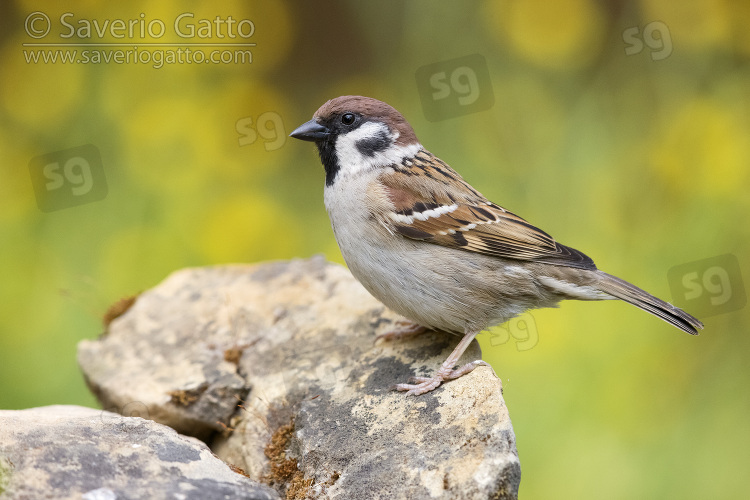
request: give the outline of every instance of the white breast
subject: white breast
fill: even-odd
[[[461,252],[408,239],[392,233],[372,218],[363,201],[366,197],[368,184],[376,176],[377,171],[344,178],[337,178],[333,185],[325,187],[325,202],[339,247],[350,270],[357,280],[375,297],[394,311],[424,326],[460,333],[476,321],[481,329],[497,319],[487,303],[484,308],[466,291],[475,285],[457,281],[456,274],[463,280],[478,276],[477,271]],[[494,318],[485,317],[471,306],[478,306]],[[444,254],[439,262],[434,261],[436,250]]]
[[[324,197],[326,206],[340,250],[352,274],[371,294],[392,310],[424,326],[451,332],[477,331],[504,322],[530,308],[552,306],[561,299],[559,295],[541,293],[533,279],[517,279],[526,271],[514,261],[497,257],[492,257],[410,239],[391,232],[368,208],[367,197],[373,195],[370,185],[383,170],[370,165],[356,171],[342,167],[349,175],[337,175],[332,185],[325,188]],[[589,298],[589,290],[583,288],[574,291]]]

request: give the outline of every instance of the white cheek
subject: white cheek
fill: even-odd
[[[406,146],[398,146],[394,144],[385,150],[370,156],[363,155],[357,147],[357,142],[385,133],[390,137],[393,143],[397,140],[398,134],[391,134],[383,123],[367,122],[356,129],[346,134],[340,135],[337,139],[335,148],[340,167],[339,175],[348,176],[377,167],[401,163],[406,158],[413,157],[422,148],[419,143]]]

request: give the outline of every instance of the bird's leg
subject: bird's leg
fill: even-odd
[[[417,382],[414,384],[395,384],[394,389],[401,391],[407,391],[407,395],[420,395],[433,390],[439,386],[442,382],[449,380],[453,380],[471,372],[475,368],[482,365],[489,366],[486,362],[479,360],[468,363],[456,369],[454,368],[457,362],[468,347],[478,332],[467,332],[462,339],[437,372],[433,377],[412,377],[411,381]]]
[[[413,322],[406,320],[400,320],[395,323],[395,327],[390,331],[377,335],[375,339],[375,342],[382,339],[387,341],[401,339],[420,334],[428,330],[427,328]]]

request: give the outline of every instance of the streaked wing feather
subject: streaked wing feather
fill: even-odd
[[[380,178],[390,199],[396,207],[385,224],[401,235],[409,238],[492,256],[587,269],[596,269],[592,260],[581,252],[558,243],[548,234],[516,215],[490,202],[470,186],[452,169],[426,151],[421,151],[416,158],[395,167],[393,172],[383,174]]]

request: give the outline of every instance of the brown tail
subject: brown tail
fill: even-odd
[[[698,329],[703,329],[703,323],[675,306],[653,296],[641,289],[621,279],[598,270],[601,280],[597,287],[604,292],[629,303],[660,318],[692,335],[698,335]]]

